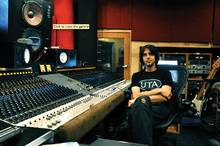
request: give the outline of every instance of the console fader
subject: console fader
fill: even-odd
[[[53,83],[41,78],[37,77],[32,77],[34,78],[27,78],[27,79],[7,81],[1,82],[0,89],[1,94],[0,109],[1,110],[0,114],[0,118],[8,122],[15,124],[17,124],[30,118],[36,116],[40,114],[48,111],[54,108],[64,104],[72,100],[78,99],[79,98],[83,96],[82,94],[78,94],[78,91],[62,86]]]
[[[86,84],[76,80],[70,78],[61,74],[50,74],[46,75],[40,75],[36,77],[28,77],[30,78],[2,81],[0,83],[0,93],[1,97],[0,104],[0,119],[6,122],[16,126],[29,127],[48,129],[54,130],[63,124],[78,116],[92,107],[106,99],[116,93],[126,88],[130,85],[130,81],[126,80],[122,80],[116,83],[102,89],[98,88],[93,88]],[[84,88],[84,86],[88,87],[90,88]]]

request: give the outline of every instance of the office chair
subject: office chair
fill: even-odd
[[[189,100],[183,100],[183,103],[181,103],[185,106],[179,106],[181,105],[180,101],[181,102],[180,98],[183,90],[188,79],[189,73],[187,68],[183,66],[177,65],[158,65],[157,67],[164,70],[168,70],[172,73],[171,74],[174,84],[175,88],[172,92],[172,96],[169,102],[169,105],[170,113],[167,118],[167,119],[156,125],[155,125],[153,129],[154,129],[153,142],[155,146],[158,145],[166,146],[167,145],[172,145],[166,141],[169,140],[173,141],[173,145],[176,145],[176,139],[166,139],[162,139],[162,135],[166,133],[166,131],[170,125],[174,124],[178,124],[181,120],[182,118],[182,114],[183,110],[185,111],[189,110],[184,108],[189,108],[191,104],[191,101]],[[126,92],[127,94],[131,94],[131,91],[127,90]]]
[[[189,108],[189,105],[191,105],[191,101],[189,100],[183,100],[182,105],[184,106],[181,106],[181,100],[180,98],[183,90],[187,82],[189,74],[188,70],[186,67],[177,65],[158,65],[158,68],[170,71],[174,84],[175,89],[172,92],[172,96],[169,102],[169,105],[170,113],[167,119],[158,124],[153,128],[154,130],[154,138],[153,140],[155,145],[159,144],[164,146],[169,145],[171,145],[166,140],[161,138],[162,134],[165,134],[168,127],[173,124],[177,124],[181,121],[182,117],[182,112],[187,110],[189,110],[185,108]],[[173,145],[176,145],[176,140],[171,139],[169,140],[173,141]]]

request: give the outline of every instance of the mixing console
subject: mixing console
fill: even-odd
[[[74,79],[85,83],[94,86],[92,87],[97,87],[102,88],[106,87],[119,81],[123,79],[118,75],[108,71],[91,70],[86,70],[88,71],[82,71],[74,72],[70,74],[64,74],[67,76]]]
[[[130,85],[130,81],[125,80],[121,80],[102,89],[96,88],[90,84],[70,78],[61,74],[49,74],[47,75],[40,75],[36,77],[31,77],[23,79],[9,80],[0,82],[0,93],[1,97],[0,104],[0,119],[6,122],[16,126],[29,127],[48,129],[54,130],[65,123],[78,116],[92,107],[110,97],[114,94],[126,88]]]
[[[75,100],[83,96],[82,94],[78,94],[77,95],[78,91],[62,86],[53,83],[41,78],[37,77],[32,77],[34,78],[29,78],[20,80],[16,80],[1,82],[0,89],[1,94],[0,109],[1,110],[0,114],[0,118],[11,123],[16,124],[30,118],[64,104],[70,101]]]

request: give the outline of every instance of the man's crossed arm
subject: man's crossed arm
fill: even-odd
[[[168,85],[164,85],[160,88],[159,88],[149,91],[145,91],[141,92],[140,89],[140,87],[136,86],[132,87],[132,100],[130,100],[128,105],[130,105],[139,97],[145,95],[149,96],[149,97],[151,100],[151,102],[164,102],[170,100],[170,99],[172,95],[171,90],[172,88]]]

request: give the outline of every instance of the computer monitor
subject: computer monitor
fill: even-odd
[[[158,63],[158,65],[178,65],[178,61],[176,60],[159,60]]]
[[[178,65],[178,61],[174,60],[159,60],[158,63],[158,65]],[[177,70],[169,70],[171,73],[172,79],[174,83],[178,83],[178,74]]]

